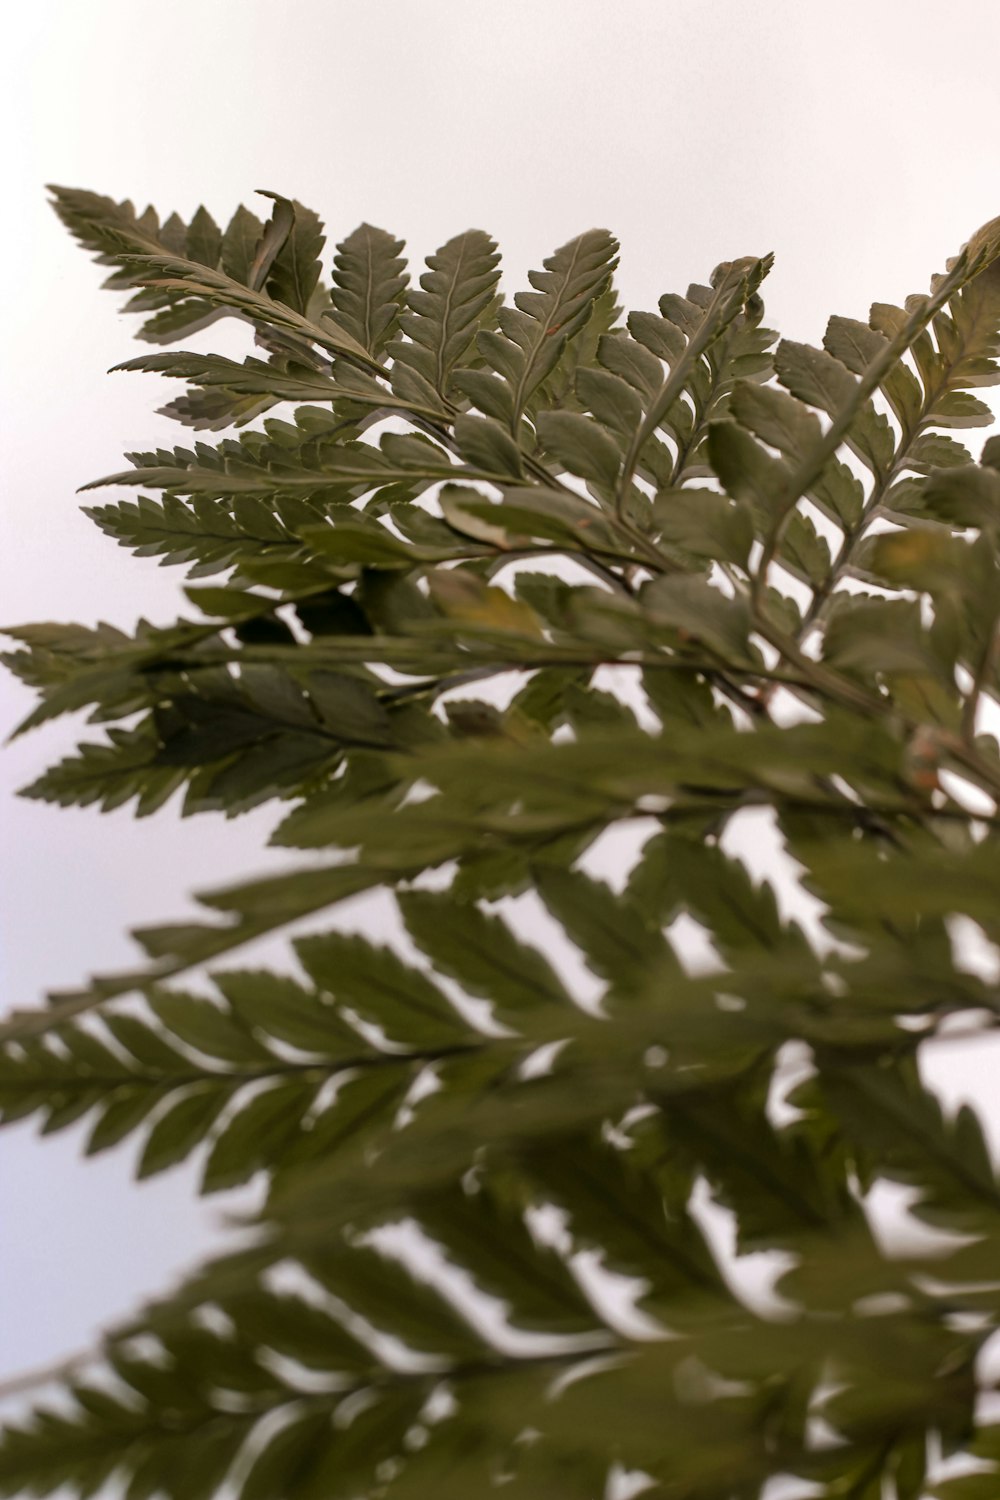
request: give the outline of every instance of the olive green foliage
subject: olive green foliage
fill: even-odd
[[[921,1049],[997,1025],[999,983],[970,971],[956,933],[1000,941],[1000,752],[982,722],[1000,698],[1000,439],[972,457],[961,432],[993,420],[976,389],[1000,381],[1000,224],[986,226],[932,283],[930,293],[830,321],[821,349],[778,339],[762,322],[767,258],[724,261],[705,283],[624,318],[613,290],[616,241],[593,230],[564,245],[506,301],[494,241],[477,229],[453,237],[411,277],[395,236],[364,224],[328,254],[316,214],[276,194],[266,224],[241,207],[223,233],[203,208],[188,224],[80,191],[55,189],[56,212],[144,316],[141,339],[173,346],[225,315],[242,320],[258,351],[243,361],[186,350],[148,353],[123,365],[183,382],[165,412],[195,432],[181,447],[131,454],[87,512],[122,547],[188,569],[188,615],[168,626],[25,625],[5,661],[38,695],[24,729],[81,708],[99,728],[26,791],[40,800],[151,813],[176,796],[190,815],[285,802],[272,841],[290,851],[286,873],[203,895],[204,918],[138,931],[144,964],[7,1020],[0,1045],[0,1112],[54,1131],[86,1119],[90,1154],[130,1141],[144,1177],[198,1154],[206,1193],[258,1180],[264,1205],[232,1250],[109,1334],[55,1402],[11,1423],[0,1441],[0,1493],[89,1495],[115,1476],[129,1499],[419,1500],[597,1500],[627,1473],[667,1500],[750,1500],[781,1474],[832,1500],[973,1500],[1000,1492],[1000,1437],[980,1352],[1000,1324],[1000,1182],[975,1113],[946,1114],[921,1078]],[[821,917],[805,932],[725,836],[748,811],[773,823]],[[871,1192],[897,1184],[922,1232],[893,1248],[872,1218]],[[239,966],[236,949],[305,918],[282,973]],[[358,936],[337,905],[359,895],[397,937]],[[774,1295],[751,1295],[739,1259],[776,1250]],[[603,835],[630,829],[637,855],[614,889],[598,876],[618,859]],[[977,1472],[940,1479],[928,1455],[973,1454]],[[611,1304],[600,1271],[630,1278],[632,1309]],[[693,965],[690,935],[699,928],[712,961]],[[735,1259],[711,1228],[730,1215]]]

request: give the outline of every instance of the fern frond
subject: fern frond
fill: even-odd
[[[428,269],[420,277],[419,288],[407,292],[405,309],[399,316],[399,326],[406,339],[395,339],[389,350],[393,359],[393,387],[397,394],[423,402],[426,396],[432,404],[450,398],[453,372],[467,355],[479,330],[492,328],[497,302],[496,289],[499,278],[499,256],[494,241],[482,230],[469,230],[450,240],[426,261]]]
[[[219,443],[139,453],[110,482],[160,493],[91,508],[100,527],[137,553],[231,577],[186,591],[198,616],[163,627],[22,626],[6,661],[39,698],[23,729],[81,708],[109,728],[27,789],[36,799],[152,811],[183,786],[185,813],[290,801],[272,842],[323,858],[201,896],[202,915],[137,931],[143,962],[0,1025],[0,1114],[56,1131],[86,1120],[91,1153],[132,1140],[143,1176],[198,1157],[209,1193],[255,1179],[262,1189],[249,1240],[108,1335],[93,1373],[0,1437],[0,1493],[94,1492],[114,1470],[130,1497],[462,1497],[501,1486],[526,1500],[593,1500],[622,1469],[647,1474],[651,1493],[708,1500],[757,1497],[782,1473],[826,1495],[923,1494],[929,1440],[1000,1462],[982,1407],[984,1347],[999,1326],[1000,1188],[983,1126],[967,1107],[952,1118],[922,1078],[927,1048],[994,1032],[1000,1015],[996,976],[968,973],[957,918],[1000,945],[1000,756],[981,709],[1000,698],[1000,446],[991,439],[978,461],[948,432],[986,421],[976,390],[1000,378],[999,220],[983,229],[922,296],[829,323],[823,348],[773,340],[757,291],[771,258],[737,260],[619,327],[612,238],[592,230],[561,248],[506,309],[497,298],[497,247],[479,230],[448,241],[409,291],[399,241],[366,224],[339,243],[327,292],[317,216],[276,193],[267,224],[241,208],[223,232],[203,209],[189,223],[59,189],[57,210],[163,342],[226,312],[245,320],[264,358],[174,352],[128,363],[191,383],[170,413],[196,427],[240,426],[285,401],[295,410]],[[813,901],[802,913],[733,855],[755,817]],[[905,1190],[912,1214],[949,1241],[886,1253],[875,1187]],[[292,926],[297,977],[217,966],[248,944]],[[394,946],[349,932],[343,903],[367,893],[382,903]],[[742,1271],[763,1251],[783,1255],[770,1297],[755,1296]]]
[[[551,375],[569,343],[587,326],[598,298],[607,291],[616,262],[617,242],[605,231],[594,230],[566,244],[543,262],[544,270],[528,273],[532,291],[515,294],[513,307],[501,307],[497,313],[501,332],[482,331],[475,342],[479,355],[499,379],[480,372],[461,372],[455,384],[484,414],[506,422],[517,437],[520,419],[536,389]]]
[[[372,356],[380,356],[393,336],[405,297],[407,278],[401,253],[404,244],[385,231],[367,224],[363,224],[338,245],[334,263],[334,283],[331,302],[337,320]]]

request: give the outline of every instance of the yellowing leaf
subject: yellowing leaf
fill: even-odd
[[[469,572],[454,569],[434,571],[428,578],[431,596],[445,615],[461,624],[469,624],[492,631],[507,632],[541,638],[542,632],[538,618],[526,603],[513,598],[499,587],[487,585]]]

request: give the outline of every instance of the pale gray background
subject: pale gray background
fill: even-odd
[[[1000,10],[993,0],[967,0],[950,18],[930,0],[758,0],[423,0],[423,4],[247,0],[38,0],[6,17],[2,134],[8,152],[2,232],[4,485],[0,555],[0,622],[105,618],[129,627],[140,612],[164,621],[176,611],[179,572],[132,560],[78,513],[77,485],[119,467],[121,450],[184,439],[184,430],[150,414],[167,390],[151,378],[102,373],[138,349],[94,269],[45,208],[43,183],[55,180],[190,213],[203,200],[221,221],[259,186],[299,197],[325,215],[332,242],[366,218],[404,236],[418,258],[467,225],[481,225],[501,240],[511,289],[543,255],[586,226],[607,225],[623,239],[621,289],[626,305],[652,306],[658,292],[681,289],[724,257],[775,250],[767,319],[789,336],[817,341],[830,311],[864,317],[869,301],[918,291],[978,224],[1000,212],[997,141]],[[13,791],[69,747],[73,728],[64,722],[12,746],[0,758],[3,853],[0,892],[2,1002],[9,1007],[133,959],[127,926],[182,915],[188,891],[281,863],[260,849],[274,812],[228,824],[211,818],[182,823],[173,810],[144,823],[13,800]],[[130,1150],[81,1166],[76,1133],[41,1142],[21,1127],[0,1136],[0,1374],[52,1359],[86,1342],[96,1326],[159,1287],[207,1244],[220,1211],[196,1203],[186,1171],[132,1189]],[[990,1102],[993,1065],[985,1052],[953,1054],[943,1087]],[[5,732],[30,703],[14,682],[0,680],[0,721]]]

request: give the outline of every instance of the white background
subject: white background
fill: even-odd
[[[997,140],[1000,9],[992,0],[969,0],[949,13],[929,0],[757,0],[423,0],[419,3],[268,0],[38,0],[7,15],[0,107],[7,154],[2,236],[3,494],[0,527],[0,622],[107,619],[130,628],[140,612],[162,622],[177,612],[179,575],[119,550],[77,511],[76,486],[119,467],[122,450],[186,439],[183,430],[152,414],[168,389],[150,377],[103,374],[138,349],[99,275],[45,207],[44,182],[81,186],[189,215],[202,200],[221,222],[259,187],[298,197],[325,215],[332,243],[365,218],[405,237],[418,258],[467,225],[486,227],[502,244],[510,291],[553,248],[586,227],[606,224],[623,240],[620,290],[626,306],[653,307],[657,294],[705,277],[720,259],[774,249],[778,260],[766,292],[768,322],[790,336],[817,342],[830,311],[863,317],[871,299],[898,300],[926,282],[977,225],[1000,212]],[[13,744],[1,757],[0,970],[6,1007],[35,1003],[43,991],[134,960],[127,926],[183,915],[189,892],[282,863],[261,849],[273,812],[231,823],[211,818],[182,823],[172,809],[147,822],[14,800],[14,791],[70,747],[72,727],[63,723]],[[28,1126],[0,1135],[0,1375],[52,1359],[86,1342],[97,1326],[157,1289],[207,1244],[220,1212],[196,1203],[186,1171],[133,1189],[130,1150],[81,1165],[76,1132],[39,1143]],[[989,1099],[991,1066],[983,1053],[952,1062],[948,1089]],[[31,704],[15,682],[0,681],[0,726],[6,732]]]

